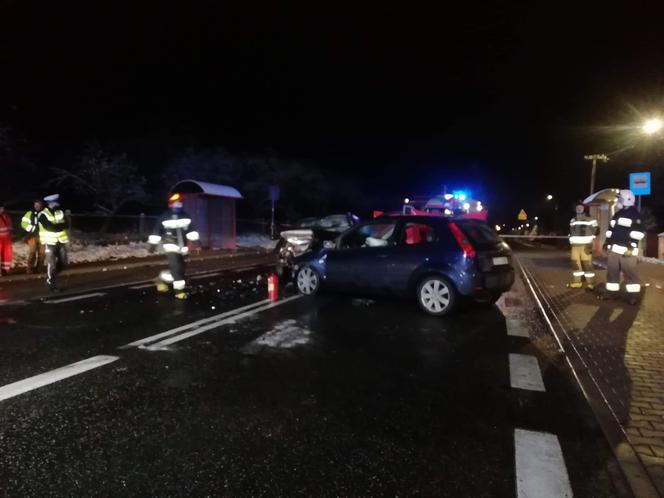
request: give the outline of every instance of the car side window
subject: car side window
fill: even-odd
[[[373,223],[360,226],[348,233],[341,239],[339,247],[343,249],[373,247],[384,247],[394,245],[394,235],[396,226],[396,222],[389,222]]]
[[[438,242],[438,237],[437,232],[433,226],[427,223],[419,222],[405,222],[402,232],[401,239],[401,245],[421,245],[431,243]]]

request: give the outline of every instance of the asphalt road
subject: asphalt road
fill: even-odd
[[[558,496],[624,496],[624,487],[611,452],[550,338],[537,332],[542,328],[523,289],[515,289],[496,307],[467,306],[449,318],[428,318],[413,303],[331,295],[300,299],[287,288],[278,304],[265,303],[267,266],[247,264],[251,268],[218,272],[201,267],[189,300],[180,303],[134,281],[141,275],[125,275],[127,287],[117,282],[95,291],[94,281],[48,301],[24,299],[0,307],[0,494],[7,496],[526,496],[534,489],[559,491]],[[505,314],[529,330],[530,338],[508,335]],[[542,378],[524,373],[514,361],[531,357]]]

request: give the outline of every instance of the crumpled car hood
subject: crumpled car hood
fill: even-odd
[[[297,245],[301,245],[310,244],[313,239],[314,235],[313,230],[309,229],[295,229],[281,232],[280,235],[281,237],[291,244]]]

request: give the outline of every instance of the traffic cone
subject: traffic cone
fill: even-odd
[[[278,295],[279,291],[279,285],[277,273],[273,273],[268,276],[267,282],[268,296],[268,300],[273,301],[277,301],[279,297]]]

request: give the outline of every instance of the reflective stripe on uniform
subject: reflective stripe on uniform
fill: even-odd
[[[640,231],[631,231],[629,235],[630,235],[630,238],[638,240],[644,239],[645,233]]]
[[[197,231],[193,231],[186,234],[186,238],[191,241],[198,241],[200,237],[198,232]]]
[[[583,225],[590,226],[594,226],[598,225],[596,220],[585,221],[577,220],[573,219],[570,224],[572,226]]]
[[[639,284],[626,284],[626,288],[627,292],[632,293],[636,293],[640,292],[641,288],[641,285]]]
[[[168,219],[162,221],[162,225],[166,228],[171,229],[184,228],[188,227],[191,223],[191,219],[187,218],[182,218],[180,219]]]
[[[580,245],[583,244],[583,245],[587,244],[592,243],[595,237],[591,235],[587,235],[589,236],[570,236],[569,239],[570,244]]]
[[[159,235],[150,235],[148,238],[148,242],[152,244],[158,244],[161,240],[161,236]]]
[[[593,272],[586,272],[585,275],[586,278],[593,278],[595,277],[595,273]]]
[[[607,230],[605,236],[607,237],[605,238],[610,238],[612,236],[612,232],[611,230]]]
[[[185,288],[185,280],[175,280],[177,281],[173,281],[173,289],[176,290],[181,290]]]
[[[610,226],[613,227],[615,227],[616,221],[612,219],[610,222]]]
[[[162,270],[164,271],[160,272],[159,278],[163,281],[169,283],[174,281],[173,277],[170,271],[168,270]]]
[[[625,227],[631,227],[633,222],[633,220],[629,218],[624,217],[620,217],[617,221],[618,225]]]
[[[617,254],[623,255],[624,254],[628,251],[628,248],[624,246],[617,244],[613,244],[611,247],[611,251]]]
[[[634,256],[638,256],[639,252],[639,249],[638,248],[634,248],[633,250],[632,248],[632,255]]]
[[[163,246],[164,251],[170,253],[178,253],[180,252],[180,248],[177,244],[169,243],[164,243]]]
[[[190,249],[186,246],[181,247],[177,244],[171,243],[164,243],[163,246],[164,251],[168,253],[178,253],[184,255],[188,254],[189,250]]]
[[[620,284],[618,283],[611,283],[607,282],[606,285],[606,290],[608,291],[615,292],[620,290]]]
[[[574,271],[573,274],[574,277],[579,277],[584,275],[584,271]]]

